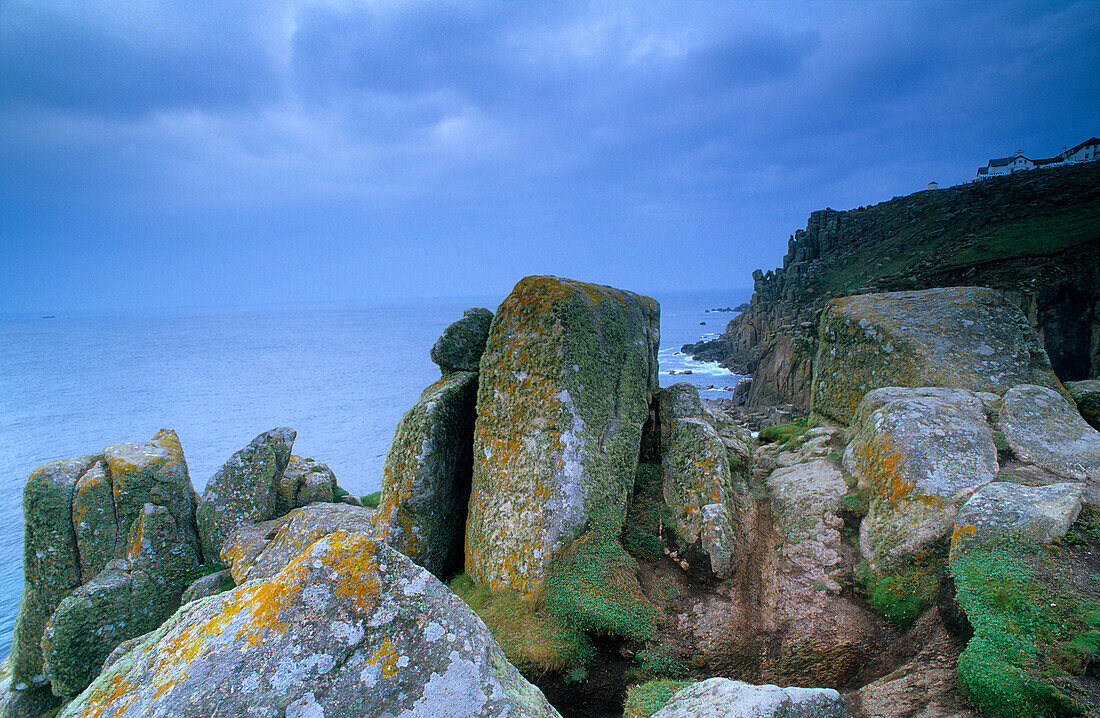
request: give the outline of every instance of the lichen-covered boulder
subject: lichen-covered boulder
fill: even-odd
[[[281,474],[289,461],[296,432],[292,429],[280,427],[259,435],[245,447],[233,455],[209,480],[196,512],[196,519],[204,556],[211,561],[218,556],[225,539],[242,524],[268,520],[275,517]]]
[[[1039,339],[1019,309],[988,288],[956,287],[842,297],[831,301],[823,313],[819,329],[819,348],[815,363],[810,407],[817,413],[849,424],[863,395],[878,387],[946,387],[1001,394],[1017,384],[1036,384],[1062,390]]]
[[[661,459],[663,495],[670,514],[677,549],[690,564],[697,557],[705,562],[710,572],[721,578],[729,577],[735,568],[740,532],[740,515],[752,501],[742,480],[733,478],[725,444],[712,424],[694,386],[681,382],[658,393],[659,421],[661,429]]]
[[[111,482],[106,472],[106,463],[98,461],[77,481],[72,508],[72,522],[75,532],[82,581],[87,582],[104,568],[107,563],[115,557],[117,541],[117,527],[115,521],[115,510]]]
[[[579,536],[598,513],[607,531],[616,532],[622,524],[637,465],[643,425],[648,417],[648,394],[657,387],[657,350],[659,342],[659,306],[655,300],[613,288],[551,277],[529,277],[521,280],[498,309],[481,363],[474,442],[474,470],[466,533],[466,570],[473,579],[494,589],[509,588],[528,596],[540,588],[550,562],[562,547]]]
[[[426,388],[418,401],[399,421],[384,465],[381,498],[377,515],[378,536],[441,579],[445,579],[462,569],[465,520],[469,498],[472,466],[472,448],[477,395],[478,375],[472,372],[455,371]]]
[[[327,535],[340,531],[373,535],[375,531],[374,511],[363,507],[330,503],[316,503],[295,510],[284,516],[267,522],[243,525],[226,541],[220,558],[230,567],[232,578],[239,584],[249,580],[273,576],[315,542]]]
[[[907,392],[893,387],[869,392],[856,413],[859,422],[851,427],[856,433],[847,450],[847,463],[871,496],[869,513],[860,524],[860,550],[875,570],[925,552],[951,532],[958,508],[978,489],[996,478],[998,467],[996,449],[981,397],[975,393],[924,388]]]
[[[73,590],[56,608],[45,628],[42,640],[45,673],[56,695],[73,695],[84,689],[98,673],[105,659],[117,645],[154,629],[166,618],[185,586],[191,569],[196,565],[196,545],[183,535],[166,507],[146,503],[143,512],[132,525],[129,557],[112,561],[90,581]]]
[[[344,718],[388,715],[413,717],[468,716],[532,718],[558,716],[536,687],[528,683],[508,661],[480,619],[442,583],[385,544],[363,535],[338,532],[321,539],[271,579],[249,582],[229,592],[192,603],[120,656],[60,714],[65,718],[94,718],[109,710],[114,718],[161,715],[195,718],[217,715],[247,715],[255,718],[310,717]]]
[[[1036,487],[1004,482],[993,482],[981,488],[970,497],[958,512],[952,537],[952,553],[999,537],[1020,543],[1045,544],[1062,538],[1079,515],[1085,498],[1085,487],[1078,483],[1062,483]]]
[[[229,568],[199,577],[185,589],[180,598],[180,605],[182,606],[197,600],[221,593],[236,587]]]
[[[1005,394],[1000,410],[998,424],[1013,451],[1021,458],[1065,477],[1076,479],[1100,480],[1100,433],[1087,424],[1069,401],[1059,393],[1043,386],[1024,385],[1014,387]]]
[[[441,367],[444,374],[454,371],[478,372],[479,363],[487,341],[493,316],[493,312],[483,308],[466,309],[462,318],[449,325],[433,346],[430,352],[431,360]]]
[[[1081,415],[1093,428],[1100,430],[1100,378],[1071,382],[1066,382],[1064,386],[1074,400]]]
[[[335,475],[327,465],[312,459],[292,455],[279,476],[275,515],[282,515],[296,508],[319,502],[333,502],[337,484]]]
[[[780,535],[779,552],[782,560],[789,562],[801,570],[808,582],[806,587],[812,589],[817,582],[827,590],[839,594],[838,572],[842,570],[840,551],[843,522],[839,515],[840,503],[848,488],[839,469],[831,462],[825,459],[816,460],[789,467],[778,468],[769,475],[765,482],[772,502],[773,521]]]
[[[654,718],[844,718],[847,714],[844,701],[836,690],[817,688],[780,687],[773,685],[753,685],[723,678],[712,678],[680,689],[661,710],[654,714]]]

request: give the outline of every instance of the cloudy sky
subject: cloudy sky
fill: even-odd
[[[934,179],[946,185],[968,180],[987,159],[1019,150],[1046,157],[1100,132],[1100,3],[1090,2],[975,3],[639,2],[347,0],[34,2],[2,0],[0,12],[0,311],[104,310],[372,301],[403,296],[502,295],[524,274],[556,274],[653,293],[682,289],[745,287],[751,270],[779,264],[789,235],[819,207],[850,208],[917,191]]]

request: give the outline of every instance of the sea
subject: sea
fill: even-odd
[[[279,425],[298,430],[293,452],[329,464],[342,487],[359,496],[379,490],[384,460],[399,418],[414,404],[423,388],[441,376],[428,352],[445,327],[474,305],[494,309],[504,297],[458,297],[442,299],[384,302],[353,308],[297,308],[148,313],[0,315],[0,657],[8,654],[22,587],[22,488],[33,469],[47,461],[101,452],[107,444],[148,441],[160,428],[173,428],[180,437],[194,487],[201,495],[207,480],[230,456],[257,435]],[[716,310],[735,307],[750,298],[750,289],[674,293],[655,297],[661,304],[660,384],[664,387],[684,380],[697,386],[707,398],[727,396],[740,378],[714,363],[698,362],[678,352],[683,344],[719,335],[734,313]]]

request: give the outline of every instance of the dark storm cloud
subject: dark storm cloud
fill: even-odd
[[[345,301],[381,294],[483,293],[503,290],[525,273],[559,273],[651,291],[692,286],[744,286],[753,267],[777,265],[787,237],[813,209],[868,204],[922,188],[927,181],[963,182],[987,159],[1023,147],[1032,155],[1052,154],[1095,133],[1100,27],[1095,3],[603,3],[281,1],[274,3],[133,3],[104,0],[71,4],[9,2],[0,3],[0,235],[14,279],[0,287],[0,308],[295,301],[295,272],[306,266],[326,280],[309,291]],[[83,280],[89,269],[133,279],[89,288]],[[253,276],[255,283],[205,282],[207,276]],[[145,272],[150,262],[169,271]]]

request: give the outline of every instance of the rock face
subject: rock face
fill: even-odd
[[[661,442],[662,485],[665,502],[670,512],[678,550],[691,563],[696,555],[705,560],[711,572],[721,578],[729,577],[734,569],[740,535],[740,516],[754,504],[743,481],[733,479],[725,445],[700,401],[697,390],[691,384],[681,383],[662,390],[658,395]]]
[[[383,715],[416,717],[509,715],[529,718],[558,716],[539,691],[518,675],[480,620],[458,598],[432,576],[384,544],[362,535],[337,532],[320,540],[274,576],[189,605],[154,632],[133,643],[93,684],[60,714],[68,718],[101,716],[108,708],[116,718],[170,714],[181,718],[220,715],[248,715],[256,718]]]
[[[291,455],[279,478],[278,492],[276,498],[275,515],[282,515],[296,508],[318,502],[329,503],[333,502],[337,485],[335,475],[327,465],[313,460],[315,459]]]
[[[830,301],[820,321],[820,344],[815,363],[811,408],[820,414],[850,424],[858,404],[866,393],[879,387],[943,387],[1001,394],[1018,384],[1036,384],[1062,390],[1039,340],[1021,312],[995,292],[981,288],[958,287],[847,297]]]
[[[1025,385],[1015,387],[1006,393],[1000,410],[999,425],[1013,451],[1022,458],[1067,478],[1100,480],[1100,433],[1088,425],[1065,397],[1046,387]]]
[[[642,427],[648,416],[648,393],[657,387],[657,350],[659,343],[659,306],[654,300],[614,288],[549,277],[529,277],[521,281],[500,306],[482,359],[474,440],[474,470],[466,533],[466,571],[477,581],[494,589],[509,588],[529,596],[540,587],[547,567],[560,548],[577,537],[596,517],[614,532],[622,525],[637,463]]]
[[[1076,403],[1079,411],[1084,419],[1095,429],[1100,430],[1100,378],[1073,382],[1066,382],[1065,386]]]
[[[1077,483],[1064,483],[1035,487],[1003,482],[993,482],[976,491],[961,508],[956,518],[952,539],[952,551],[961,550],[973,545],[982,544],[996,537],[1003,537],[1019,543],[1048,544],[1063,537],[1079,515],[1085,496],[1084,486]]]
[[[257,437],[244,448],[233,455],[209,480],[202,499],[196,511],[196,518],[204,555],[212,560],[219,555],[223,542],[239,525],[267,520],[275,516],[280,491],[281,475],[289,461],[296,432],[288,428],[276,428]]]
[[[418,402],[400,419],[384,466],[382,482],[382,495],[377,516],[379,537],[443,580],[462,569],[465,521],[472,473],[472,450],[478,381],[477,373],[456,370],[424,390]]]
[[[712,678],[684,688],[677,692],[663,709],[654,714],[654,718],[846,718],[845,702],[835,690],[791,687],[783,688],[773,685],[754,685],[722,678]]]
[[[449,325],[430,351],[432,361],[439,365],[445,374],[451,371],[478,372],[479,363],[489,335],[493,314],[488,309],[473,308],[465,311],[463,318]]]
[[[174,431],[162,430],[150,442],[107,446],[102,454],[47,464],[33,472],[24,490],[24,590],[15,626],[11,657],[13,693],[5,706],[6,715],[30,715],[51,701],[31,693],[72,693],[88,682],[85,669],[79,664],[88,645],[103,646],[135,635],[146,615],[156,615],[158,621],[184,588],[179,573],[198,564],[198,542],[194,519],[196,497],[190,483],[182,449]],[[139,602],[132,611],[129,592],[123,606],[109,596],[122,595],[107,589],[115,570]],[[121,611],[88,611],[88,605],[100,598]],[[111,624],[115,617],[125,625]]]
[[[846,459],[863,487],[871,492],[870,511],[861,524],[860,549],[874,570],[885,567],[926,551],[950,533],[959,507],[982,486],[995,479],[998,469],[996,449],[980,395],[971,392],[932,388],[906,390],[892,387],[869,392],[858,408],[852,430],[857,432],[846,452]]]

